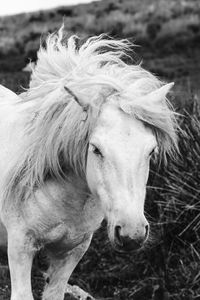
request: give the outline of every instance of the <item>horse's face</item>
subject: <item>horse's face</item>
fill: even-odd
[[[108,103],[103,106],[95,129],[90,140],[88,152],[86,173],[88,184],[92,193],[100,200],[108,223],[109,236],[112,243],[116,249],[125,251],[134,250],[142,246],[148,237],[149,225],[144,215],[144,205],[146,190],[146,185],[149,173],[149,166],[151,154],[155,151],[157,144],[156,139],[151,130],[145,126],[142,122],[131,117],[118,108],[112,103]]]

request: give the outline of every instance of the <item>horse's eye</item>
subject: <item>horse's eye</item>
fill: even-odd
[[[157,147],[153,148],[153,149],[150,153],[149,155],[150,157],[155,154],[156,156],[158,153],[158,147]]]
[[[155,148],[150,152],[149,156],[151,157],[155,152]]]
[[[94,145],[92,145],[92,150],[94,154],[98,156],[103,157],[102,153],[99,149],[99,148]]]
[[[98,148],[94,146],[93,152],[94,154],[102,157],[103,156],[101,152]]]

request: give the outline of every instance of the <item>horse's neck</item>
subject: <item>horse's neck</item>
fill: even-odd
[[[97,203],[91,196],[86,183],[81,179],[73,175],[68,177],[70,178],[66,182],[61,183],[56,180],[52,179],[46,180],[44,188],[35,191],[35,195],[40,208],[44,206],[49,208],[52,215],[55,213],[59,215],[59,219],[62,220],[68,219],[70,213],[70,218],[72,217],[74,224],[79,224],[80,220],[85,220],[86,224],[83,225],[89,228],[92,224],[92,228],[96,227],[96,221],[92,220],[99,210],[96,205]],[[73,215],[78,217],[74,218]]]
[[[69,173],[68,177],[69,179],[66,183],[66,191],[73,191],[73,193],[75,193],[77,198],[81,198],[84,202],[87,199],[90,194],[90,192],[87,184],[85,180],[75,175],[76,174]]]
[[[71,176],[65,185],[61,185],[55,182],[51,183],[51,189],[54,194],[54,199],[56,200],[54,203],[55,207],[60,206],[62,211],[61,216],[63,213],[63,219],[65,219],[68,214],[74,214],[78,216],[78,220],[74,219],[76,225],[80,223],[80,219],[83,222],[81,226],[83,231],[84,230],[87,232],[93,232],[98,229],[104,217],[100,201],[93,196],[92,195],[85,180],[81,179],[75,175],[71,175]],[[57,201],[56,198],[56,194],[57,196]]]
[[[80,178],[74,174],[70,173],[69,173],[66,180],[61,183],[54,179],[53,178],[46,181],[45,184],[47,188],[53,196],[55,199],[56,197],[58,201],[60,201],[61,197],[65,203],[65,201],[70,203],[71,201],[76,202],[77,202],[79,207],[84,206],[85,203],[90,196],[90,192],[88,188],[88,186],[85,180]]]

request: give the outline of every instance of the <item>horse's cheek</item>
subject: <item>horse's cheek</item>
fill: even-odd
[[[92,194],[95,195],[97,194],[97,185],[99,174],[99,170],[98,166],[96,162],[92,156],[93,155],[90,155],[87,164],[86,173],[87,183]]]

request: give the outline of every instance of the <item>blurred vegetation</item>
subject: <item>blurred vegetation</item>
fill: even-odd
[[[11,64],[7,66],[1,62],[0,68],[4,70],[12,68],[19,70],[30,58],[35,59],[40,40],[41,35],[57,30],[60,26],[63,20],[66,30],[69,34],[74,33],[82,37],[104,33],[107,33],[114,37],[126,37],[132,39],[143,46],[144,50],[148,52],[153,50],[160,55],[172,54],[185,50],[190,52],[192,45],[200,42],[200,2],[197,0],[172,0],[168,1],[162,0],[151,0],[147,1],[131,0],[104,0],[84,5],[62,7],[52,10],[26,14],[21,14],[13,16],[0,18],[0,61],[6,56],[21,58],[21,65],[15,61]]]
[[[59,29],[63,21],[68,35],[76,34],[82,38],[103,33],[106,33],[115,38],[128,38],[133,42],[141,46],[135,48],[136,53],[134,58],[137,63],[142,56],[144,62],[144,66],[151,70],[155,74],[171,80],[176,80],[177,91],[183,88],[183,94],[188,91],[188,84],[192,84],[192,88],[196,89],[199,85],[200,75],[200,4],[199,0],[171,0],[167,1],[163,0],[103,0],[87,4],[74,6],[60,7],[54,10],[40,11],[33,13],[22,14],[0,18],[0,72],[13,72],[21,71],[30,60],[35,61],[37,57],[36,53],[39,47],[40,41],[44,39],[48,32],[53,32]],[[187,99],[184,97],[183,102]]]
[[[187,300],[200,299],[200,273],[199,269],[200,259],[200,203],[199,199],[200,189],[200,109],[199,104],[200,90],[200,2],[196,0],[115,0],[103,0],[85,5],[62,7],[51,10],[0,18],[0,83],[20,94],[23,87],[28,87],[29,74],[21,71],[30,59],[35,60],[41,37],[44,38],[48,32],[58,31],[63,19],[69,35],[74,33],[84,38],[96,34],[107,33],[116,38],[126,37],[141,47],[135,47],[134,61],[139,62],[142,56],[144,66],[163,79],[169,81],[175,81],[176,85],[171,100],[177,111],[182,114],[179,121],[186,134],[180,133],[179,139],[180,153],[176,161],[169,161],[168,166],[156,166],[152,163],[151,171],[148,186],[145,212],[151,223],[152,237],[150,242],[145,249],[135,253],[122,255],[115,253],[108,242],[105,224],[95,235],[91,247],[78,266],[72,276],[70,282],[78,285],[100,299],[131,300]],[[0,276],[0,299],[7,300],[10,293],[9,273],[5,270]],[[43,281],[40,273],[34,271],[33,286],[35,299],[40,299]],[[2,263],[6,262],[3,257]]]

